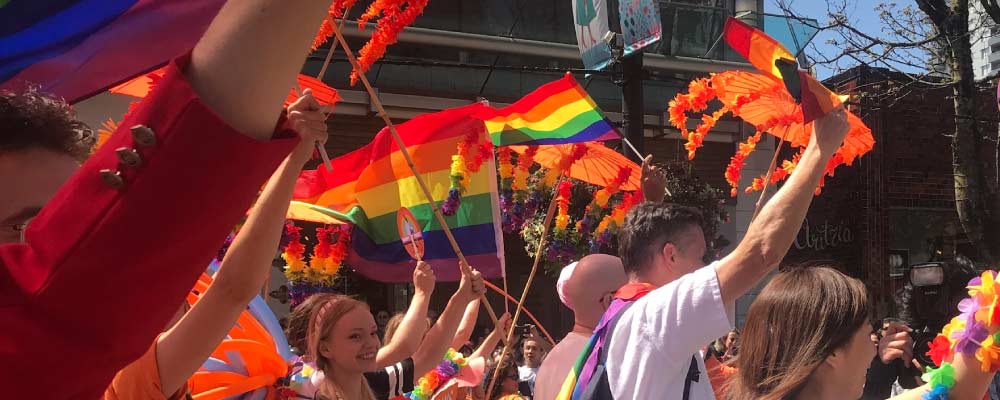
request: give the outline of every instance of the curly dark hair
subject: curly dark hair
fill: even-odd
[[[622,228],[619,233],[619,252],[626,272],[640,272],[648,267],[657,249],[661,248],[667,242],[671,242],[681,246],[679,236],[693,226],[702,227],[704,222],[701,212],[695,208],[673,204],[645,202],[634,207],[627,215]]]
[[[0,91],[0,153],[19,151],[29,149],[45,149],[71,156],[80,161],[88,157],[97,138],[95,133],[85,124],[77,119],[69,104],[62,99],[42,93],[36,88],[29,88],[22,92]]]

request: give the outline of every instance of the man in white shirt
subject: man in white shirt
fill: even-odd
[[[623,299],[637,299],[621,316],[608,343],[607,371],[611,390],[616,400],[641,399],[715,399],[699,349],[705,344],[731,330],[734,302],[777,266],[788,250],[801,225],[827,163],[840,146],[849,128],[845,112],[839,108],[814,122],[814,132],[794,172],[751,224],[744,238],[732,253],[708,266],[704,266],[706,242],[701,226],[701,216],[697,210],[660,203],[644,203],[631,210],[619,235],[619,251],[630,282],[616,296]],[[689,385],[689,396],[683,392]]]
[[[529,394],[533,393],[536,380],[536,375],[546,356],[548,348],[543,340],[540,339],[534,331],[534,327],[532,325],[530,334],[523,339],[522,344],[522,351],[524,359],[524,364],[518,368],[519,374],[519,381],[525,384],[531,393],[521,393],[524,394]]]
[[[557,292],[561,301],[574,312],[574,327],[549,353],[537,373],[534,395],[537,400],[551,400],[556,398],[569,372],[588,342],[603,313],[611,303],[614,293],[628,281],[620,258],[604,254],[594,254],[583,257],[578,263],[570,264],[561,271],[557,286]]]

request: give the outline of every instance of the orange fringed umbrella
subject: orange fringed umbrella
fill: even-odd
[[[788,93],[783,83],[774,78],[764,75],[740,71],[729,71],[712,76],[712,84],[718,97],[723,104],[731,104],[733,114],[756,127],[788,142],[792,147],[803,147],[808,144],[812,131],[812,123],[802,125],[802,108]],[[844,159],[844,164],[851,165],[855,158],[873,149],[874,141],[870,129],[853,113],[847,112],[851,128],[839,153]],[[761,94],[750,102],[739,98],[751,99],[757,93]],[[746,104],[737,104],[742,100]]]
[[[690,159],[694,157],[705,136],[723,115],[730,113],[756,127],[757,133],[741,144],[726,170],[726,179],[733,188],[731,195],[736,196],[736,190],[744,160],[754,149],[764,131],[787,142],[793,147],[803,148],[808,144],[812,131],[812,123],[803,124],[802,108],[788,92],[783,82],[773,77],[760,74],[740,71],[728,71],[692,81],[689,85],[688,93],[680,93],[669,103],[670,122],[689,140],[685,146]],[[848,119],[851,127],[843,144],[826,168],[826,175],[832,176],[836,167],[840,165],[851,165],[855,159],[873,149],[874,143],[871,130],[856,116],[848,111]],[[711,114],[702,115],[698,126],[693,132],[687,129],[688,113],[705,111],[712,99],[718,100],[723,106]],[[792,159],[779,164],[770,181],[777,182],[786,177],[794,169],[797,159]],[[758,177],[746,191],[753,191],[762,189],[763,179]]]
[[[620,172],[623,167],[632,169],[628,180],[620,186],[620,190],[627,191],[639,190],[641,169],[636,163],[619,153],[599,142],[587,142],[581,144],[587,147],[586,153],[570,166],[569,177],[603,187],[618,177]],[[556,168],[564,157],[570,156],[576,144],[560,144],[556,145],[539,145],[533,161],[546,168]],[[514,151],[521,155],[527,150],[528,146],[507,146]]]

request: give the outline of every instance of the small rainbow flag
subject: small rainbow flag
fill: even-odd
[[[796,58],[777,41],[763,32],[733,17],[729,17],[724,27],[724,36],[727,43],[762,73],[784,81],[789,92],[802,106],[804,122],[808,123],[829,112],[843,103],[842,99],[805,71],[798,69]]]
[[[493,144],[498,146],[517,145],[562,144],[602,140],[619,139],[621,135],[588,94],[570,74],[566,74],[563,78],[540,87],[509,106],[499,109],[490,108],[476,115],[484,121]]]
[[[317,209],[353,224],[351,248],[347,263],[365,276],[383,282],[407,282],[411,280],[414,263],[399,236],[396,215],[400,207],[407,207],[421,224],[425,246],[424,261],[430,263],[438,279],[456,281],[461,278],[456,256],[422,191],[388,129],[383,129],[368,145],[331,161],[334,172],[328,172],[325,167],[301,172],[294,196],[295,200],[318,205]],[[419,116],[396,127],[418,170],[438,204],[447,198],[450,185],[451,155],[456,154],[458,144],[471,132],[483,135],[483,124],[473,114],[489,108],[483,104],[475,104]],[[454,215],[444,217],[467,260],[487,278],[500,278],[503,270],[503,244],[499,221],[499,205],[494,159],[490,155],[477,172],[471,172],[460,206]]]

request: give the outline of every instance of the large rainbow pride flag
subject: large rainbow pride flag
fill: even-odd
[[[570,74],[566,74],[563,78],[540,87],[509,106],[499,109],[489,108],[476,115],[483,120],[493,143],[498,146],[515,145],[561,144],[618,139],[621,135],[588,94]]]
[[[431,264],[438,279],[455,281],[460,279],[457,258],[430,206],[388,129],[383,129],[368,145],[331,161],[334,172],[327,172],[324,166],[301,173],[295,192],[294,199],[327,208],[338,218],[353,224],[351,251],[347,261],[352,267],[369,278],[385,282],[407,282],[411,280],[414,262],[404,248],[397,229],[397,212],[400,207],[407,207],[423,227],[425,248],[424,260]],[[419,116],[395,126],[438,205],[447,197],[450,185],[451,156],[457,152],[457,145],[470,132],[483,132],[483,122],[471,116],[488,108],[485,104],[475,104]],[[502,277],[504,263],[502,234],[500,229],[495,162],[488,156],[481,169],[470,174],[468,186],[456,214],[445,218],[462,251],[472,266],[481,271],[486,278]]]
[[[42,91],[53,93],[75,102],[138,75],[150,71],[192,48],[226,0],[0,0],[0,89],[22,89],[28,85],[39,85]]]

